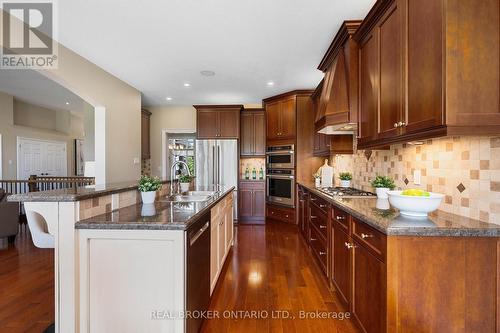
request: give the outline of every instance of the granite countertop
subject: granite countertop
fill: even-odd
[[[91,185],[82,187],[35,192],[16,194],[8,196],[7,200],[17,202],[70,202],[79,201],[87,199],[111,194],[129,191],[137,187],[138,182],[136,179],[135,181],[112,183],[100,185]],[[162,180],[163,185],[171,182],[170,181]]]
[[[138,204],[126,207],[87,219],[78,221],[75,225],[75,229],[109,229],[136,230],[186,230],[196,219],[204,214],[223,198],[235,189],[232,187],[228,187],[218,186],[218,191],[212,198],[207,201],[201,202],[171,202],[165,201],[165,197],[159,198],[154,204],[148,205]],[[214,187],[199,187],[195,190],[206,191],[215,191]]]
[[[365,197],[361,198],[346,198],[329,196],[316,189],[312,183],[299,183],[311,192],[323,198],[358,219],[387,235],[402,236],[441,236],[464,237],[500,237],[500,225],[481,221],[445,212],[439,210],[429,214],[428,219],[416,219],[402,216],[397,209],[390,207],[390,209],[385,210],[377,208],[384,204],[388,206],[388,201],[381,199]]]

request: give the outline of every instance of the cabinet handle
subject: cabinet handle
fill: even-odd
[[[311,237],[310,241],[316,241],[318,239],[312,238]]]
[[[370,234],[361,233],[361,237],[362,239],[369,238],[374,237],[372,236],[374,235]]]
[[[325,251],[321,251],[320,250],[319,255],[326,255],[326,252]]]
[[[400,127],[399,126],[397,122],[395,123],[394,124],[394,128]]]
[[[311,197],[310,200],[312,201],[316,201],[318,199]]]
[[[326,204],[320,204],[319,207],[321,208],[325,208],[326,206]]]
[[[325,229],[328,227],[324,225],[320,225],[320,227],[319,225],[320,229]]]
[[[351,244],[347,242],[345,242],[345,245],[347,249],[351,249],[357,247],[353,244]]]
[[[344,220],[347,218],[344,216],[336,216],[336,219],[339,220]]]
[[[285,215],[286,218],[290,217],[288,216],[290,215]]]
[[[316,216],[311,215],[310,217],[311,219],[315,219],[318,217]]]
[[[406,123],[405,122],[401,122],[401,120],[398,124],[399,128],[400,127],[406,126]]]

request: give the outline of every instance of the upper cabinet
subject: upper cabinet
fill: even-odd
[[[323,58],[318,68],[325,73],[320,89],[316,106],[315,126],[316,130],[324,134],[333,134],[341,130],[355,130],[358,119],[358,56],[359,58],[357,43],[351,38],[362,21],[357,20],[355,21],[345,21],[336,35],[329,48]]]
[[[261,156],[265,155],[266,137],[264,109],[246,109],[241,112],[240,124],[241,126],[240,155],[243,156]]]
[[[294,142],[296,135],[296,96],[293,94],[287,94],[265,99],[264,101],[266,117],[266,133],[267,141],[286,142]]]
[[[358,146],[362,148],[375,148],[391,144],[448,135],[500,134],[500,107],[498,98],[500,85],[500,57],[498,40],[500,36],[499,0],[484,0],[479,7],[476,0],[378,0],[353,37],[359,47],[359,76],[360,80]]]
[[[197,111],[197,139],[238,139],[240,130],[240,112],[243,106],[241,105],[194,105]]]
[[[142,159],[148,159],[151,157],[150,150],[150,122],[151,112],[145,109],[141,109],[141,155]]]

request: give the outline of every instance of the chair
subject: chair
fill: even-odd
[[[26,213],[28,224],[32,237],[33,242],[36,247],[41,248],[55,248],[55,241],[54,236],[49,233],[48,230],[47,224],[45,220],[42,215],[33,211],[27,211]]]
[[[2,188],[0,191],[0,238],[8,237],[8,242],[13,243],[19,231],[19,203],[15,202],[7,202],[6,199],[7,195]]]

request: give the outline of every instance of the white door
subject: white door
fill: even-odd
[[[18,176],[17,178],[22,180],[27,179],[32,175],[43,176],[67,176],[67,163],[66,142],[61,142],[47,141],[23,138],[18,138]]]

